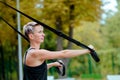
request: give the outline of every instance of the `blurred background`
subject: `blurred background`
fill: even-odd
[[[59,76],[56,71],[55,68],[51,68],[48,72],[48,76],[52,76],[56,79],[67,78],[73,78],[76,80],[107,80],[107,76],[110,75],[120,75],[120,33],[119,28],[120,24],[119,19],[120,21],[120,0],[18,0],[0,0],[1,1],[5,2],[15,8],[16,8],[34,18],[50,26],[55,29],[60,31],[69,36],[87,45],[92,44],[95,48],[100,58],[100,62],[98,63],[97,63],[92,59],[90,55],[84,55],[69,59],[62,59],[64,62],[66,66],[66,75],[64,76]],[[26,41],[21,37],[12,29],[0,18],[0,80],[20,80],[20,75],[23,72],[19,69],[22,69],[20,64],[25,52],[29,45],[27,41]],[[82,49],[82,48],[56,35],[50,31],[46,29],[45,30],[45,41],[42,45],[42,49],[43,48],[50,50],[75,49]],[[22,34],[22,31],[23,25],[30,21],[32,21],[31,20],[22,15],[19,14],[15,11],[1,3],[0,4],[0,16],[4,18],[6,20],[13,26],[17,29],[18,29],[18,27]],[[20,46],[22,48],[19,50]],[[52,61],[47,61],[48,63]]]

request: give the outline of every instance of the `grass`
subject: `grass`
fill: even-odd
[[[102,80],[102,75],[100,74],[82,74],[81,76],[81,80]]]

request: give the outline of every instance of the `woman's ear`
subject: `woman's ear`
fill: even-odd
[[[27,36],[29,36],[29,39],[33,39],[33,34],[31,33]]]

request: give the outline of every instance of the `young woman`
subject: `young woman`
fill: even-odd
[[[40,46],[42,42],[43,44],[45,36],[44,32],[44,28],[39,24],[35,22],[31,22],[27,23],[25,26],[24,24],[23,32],[24,30],[24,35],[28,38],[30,42],[30,46],[28,50],[27,50],[25,55],[24,58],[24,80],[47,80],[47,69],[48,69],[54,66],[59,67],[63,66],[60,63],[56,62],[51,63],[47,64],[46,63],[45,61],[51,59],[67,58],[70,58],[86,54],[88,54],[91,52],[87,49],[79,50],[68,50],[54,51],[50,51],[45,49],[41,49]],[[89,47],[93,49],[93,46],[89,46]]]

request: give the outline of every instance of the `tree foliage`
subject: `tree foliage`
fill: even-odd
[[[105,26],[105,32],[104,32],[107,37],[108,37],[109,41],[109,42],[111,45],[109,46],[116,48],[120,47],[120,45],[118,44],[120,40],[120,38],[117,36],[120,36],[119,27],[120,23],[119,25],[120,16],[118,12],[116,15],[117,16],[112,17],[107,20],[107,24]]]
[[[106,51],[104,52],[105,51],[101,51],[105,54],[102,56],[109,56],[106,61],[109,59],[110,61],[109,60],[108,65],[106,64],[102,64],[101,62],[101,64],[102,69],[105,65],[107,69],[106,70],[105,74],[109,74],[107,72],[111,73],[112,74],[119,74],[120,72],[119,73],[120,67],[119,61],[120,59],[119,51],[120,49],[120,43],[119,45],[120,37],[119,39],[120,34],[119,30],[120,22],[119,24],[120,17],[120,13],[119,15],[120,11],[118,11],[115,15],[110,17],[106,20],[106,24],[102,27],[102,31],[103,35],[107,38],[107,42],[109,45],[110,46],[106,47]],[[110,66],[109,68],[107,67]]]

